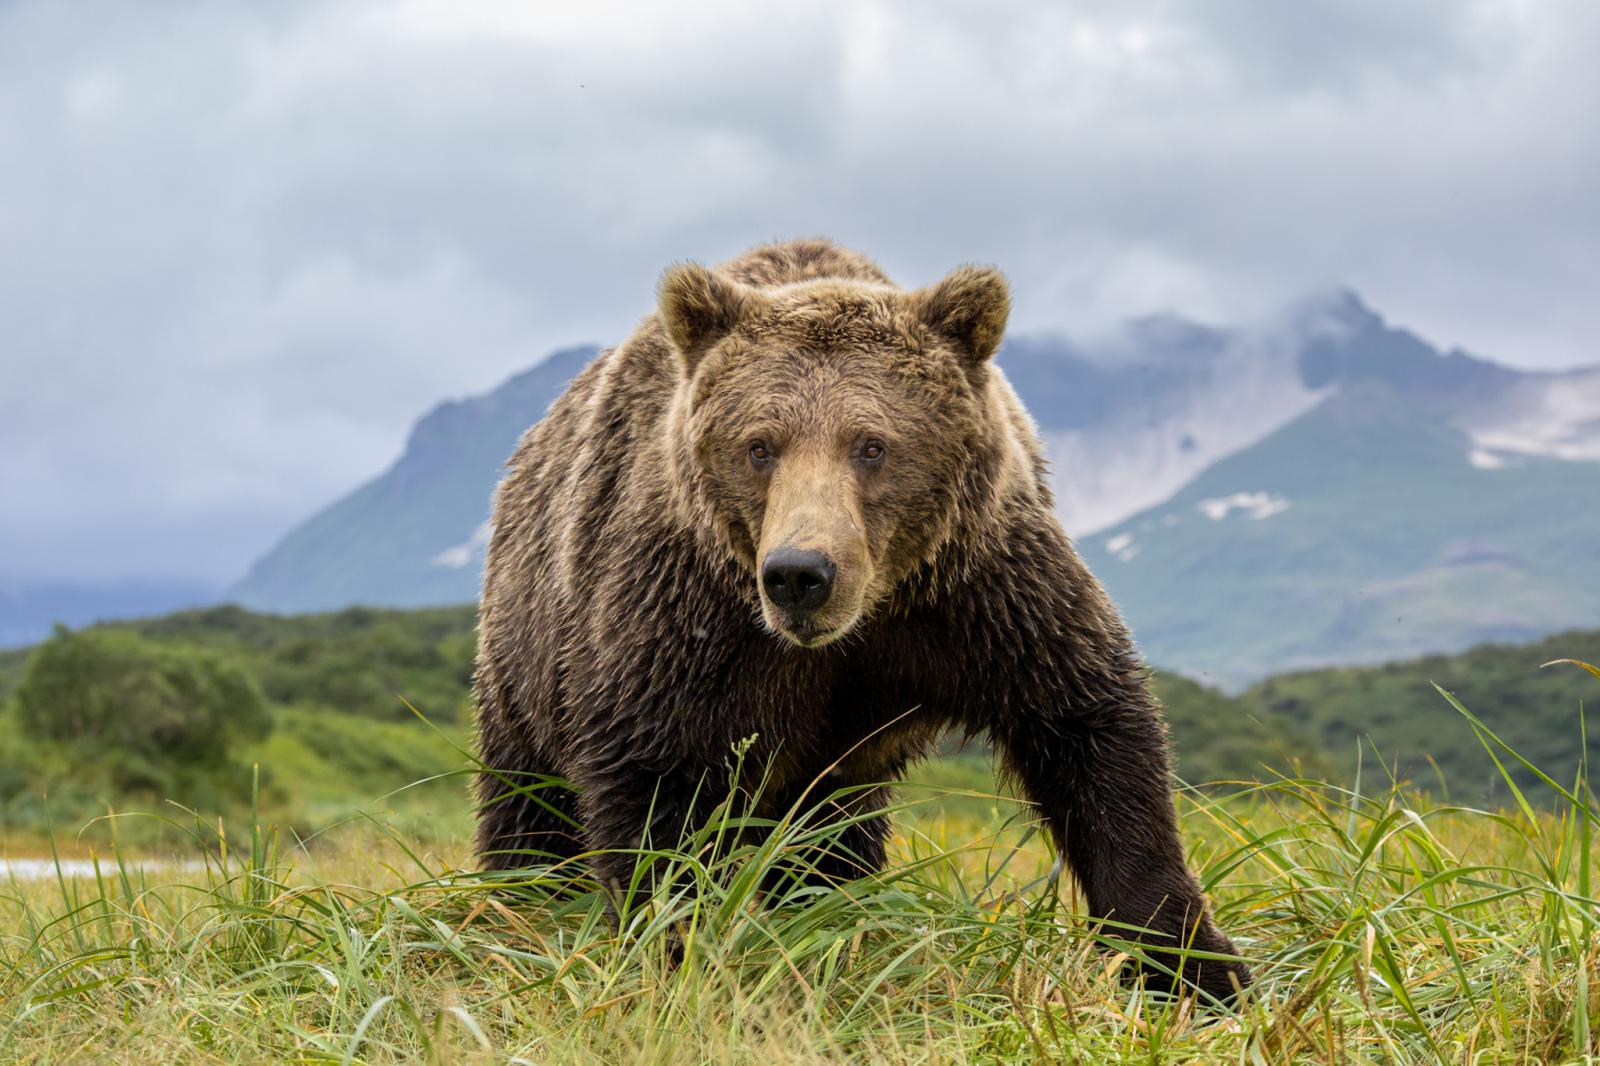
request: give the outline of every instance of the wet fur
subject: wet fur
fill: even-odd
[[[821,240],[760,247],[714,270],[682,267],[666,276],[662,313],[649,314],[623,344],[600,355],[521,441],[497,494],[481,617],[476,689],[481,757],[502,775],[483,774],[478,845],[486,868],[522,866],[531,851],[565,855],[676,839],[704,780],[719,795],[733,745],[755,735],[746,765],[770,769],[766,805],[784,808],[835,762],[817,795],[848,785],[893,781],[949,727],[990,735],[1007,771],[1039,809],[1095,915],[1163,931],[1151,941],[1231,954],[1233,946],[1211,921],[1175,830],[1166,727],[1123,623],[1057,523],[1033,424],[989,356],[999,342],[1006,308],[1003,279],[981,270],[913,295],[897,288],[864,257]],[[918,461],[871,500],[874,588],[849,636],[819,649],[796,648],[764,629],[754,575],[760,505],[730,490],[703,443],[770,392],[787,395],[844,374],[869,408],[919,405]],[[888,825],[880,818],[851,829],[822,872],[839,878],[882,866]],[[1244,966],[1188,963],[1185,976],[1219,998],[1250,978]],[[821,354],[783,371],[739,359],[782,335],[786,344]],[[517,774],[559,774],[580,791],[543,794],[550,807],[506,790]],[[594,861],[601,876],[625,878],[632,858],[601,853]],[[753,299],[766,317],[741,336]],[[887,799],[879,789],[857,801],[874,809]]]

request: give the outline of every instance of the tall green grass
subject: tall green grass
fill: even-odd
[[[1430,804],[1390,780],[1345,788],[1294,778],[1180,795],[1186,839],[1222,922],[1251,961],[1261,983],[1242,1005],[1220,1009],[1123,985],[1124,932],[1088,923],[1023,809],[948,763],[901,788],[890,868],[833,891],[807,887],[781,872],[801,869],[830,838],[810,805],[758,824],[738,793],[680,841],[650,843],[641,854],[665,873],[618,898],[577,864],[536,864],[512,874],[468,873],[465,853],[435,854],[375,816],[348,823],[303,846],[255,817],[244,840],[198,817],[182,822],[197,868],[143,867],[112,848],[95,876],[11,881],[0,895],[0,1061],[361,1062],[1100,1062],[1381,1063],[1595,1061],[1600,953],[1592,861],[1597,809],[1584,772],[1570,782],[1541,777],[1542,794],[1499,811]],[[1506,775],[1523,761],[1465,708],[1455,706]]]

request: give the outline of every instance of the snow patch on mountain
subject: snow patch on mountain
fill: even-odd
[[[1488,470],[1504,469],[1508,464],[1507,459],[1499,453],[1485,448],[1477,447],[1470,450],[1468,457],[1469,464],[1476,468]]]
[[[1237,509],[1248,519],[1261,520],[1286,510],[1292,505],[1288,499],[1263,491],[1253,492],[1239,492],[1223,497],[1205,499],[1196,503],[1196,510],[1212,521],[1221,521]]]
[[[1108,552],[1121,561],[1125,562],[1129,561],[1137,555],[1140,550],[1132,533],[1125,532],[1108,538],[1105,545]]]
[[[489,541],[491,532],[491,522],[485,521],[475,529],[467,541],[445,549],[432,557],[430,561],[431,565],[451,569],[461,569],[480,558]]]

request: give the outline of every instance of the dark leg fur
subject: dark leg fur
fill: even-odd
[[[666,772],[639,766],[611,767],[605,775],[590,775],[583,781],[579,807],[587,848],[595,852],[590,860],[597,877],[621,890],[631,882],[639,857],[634,853],[638,848],[676,849],[686,834],[703,825],[725,793],[725,770],[713,771],[684,766]],[[640,892],[652,891],[655,869],[652,863],[640,885]]]
[[[967,672],[983,688],[968,688],[969,726],[986,726],[1002,752],[1006,766],[1040,810],[1083,892],[1091,915],[1151,931],[1107,929],[1113,935],[1140,941],[1149,955],[1213,998],[1226,1001],[1252,978],[1244,964],[1181,958],[1185,949],[1235,955],[1234,947],[1209,916],[1199,884],[1187,866],[1177,827],[1170,782],[1170,757],[1164,721],[1127,632],[1112,606],[1050,518],[1019,525],[1007,542],[1008,555],[989,576],[985,593],[966,602],[974,654]],[[1152,968],[1145,979],[1171,988],[1173,981]],[[1017,651],[1018,633],[1027,635],[1026,650]]]
[[[636,857],[631,850],[644,845],[661,849],[677,847],[685,833],[703,827],[725,795],[724,768],[696,773],[689,767],[664,774],[643,770],[619,774],[615,768],[604,778],[587,782],[580,807],[597,876],[621,890],[635,874]],[[836,885],[883,868],[890,820],[882,815],[853,822],[822,844],[812,845],[778,866],[767,889],[781,893],[797,882],[808,885]],[[867,789],[836,798],[831,794],[849,784],[830,777],[804,798],[797,789],[772,806],[773,813],[780,817],[798,806],[811,829],[882,810],[889,799],[886,788]],[[653,871],[647,871],[640,891],[651,889]],[[737,846],[738,839],[729,839],[726,846]],[[735,819],[748,812],[736,808]]]
[[[505,870],[564,860],[583,852],[576,794],[539,770],[511,771],[497,767],[498,773],[480,773],[477,784],[480,803],[477,845],[481,867],[488,870]]]
[[[1186,865],[1168,783],[1165,733],[1153,707],[1136,698],[1124,704],[1057,718],[1045,727],[1038,723],[999,736],[1008,767],[1043,813],[1086,898],[1090,915],[1153,931],[1110,929],[1112,935],[1141,941],[1151,956],[1215,999],[1226,1001],[1234,996],[1234,980],[1242,987],[1251,983],[1250,971],[1243,964],[1180,959],[1183,948],[1232,955],[1235,947],[1211,920],[1198,884]],[[1144,976],[1149,984],[1172,990],[1173,980],[1153,970]]]
[[[891,826],[889,817],[880,813],[887,805],[891,795],[886,788],[864,788],[838,797],[833,794],[854,784],[830,776],[803,798],[796,794],[780,807],[784,813],[799,807],[797,814],[805,818],[808,831],[834,825],[844,820],[858,819],[792,855],[793,861],[775,869],[767,889],[779,896],[796,886],[834,886],[882,870]]]

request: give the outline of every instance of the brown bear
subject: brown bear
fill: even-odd
[[[905,291],[863,256],[820,239],[761,246],[715,269],[686,263],[665,272],[658,306],[619,347],[601,353],[521,441],[496,496],[482,602],[476,688],[481,759],[479,849],[487,868],[525,866],[533,856],[587,854],[601,879],[626,881],[642,838],[671,843],[723,783],[733,746],[754,734],[745,764],[767,774],[762,802],[781,811],[804,795],[893,781],[949,727],[990,736],[1008,772],[1040,811],[1095,915],[1151,929],[1146,944],[1234,954],[1187,866],[1174,819],[1166,726],[1123,622],[1058,525],[1034,424],[992,359],[1009,315],[1009,285],[996,269],[964,266],[925,290]],[[839,880],[882,865],[888,819],[878,816],[848,827],[816,875]],[[1242,963],[1187,960],[1183,977],[1216,998],[1251,980]],[[520,775],[556,775],[576,785],[576,794],[513,788]],[[879,789],[855,793],[853,815],[882,808],[888,797]]]

